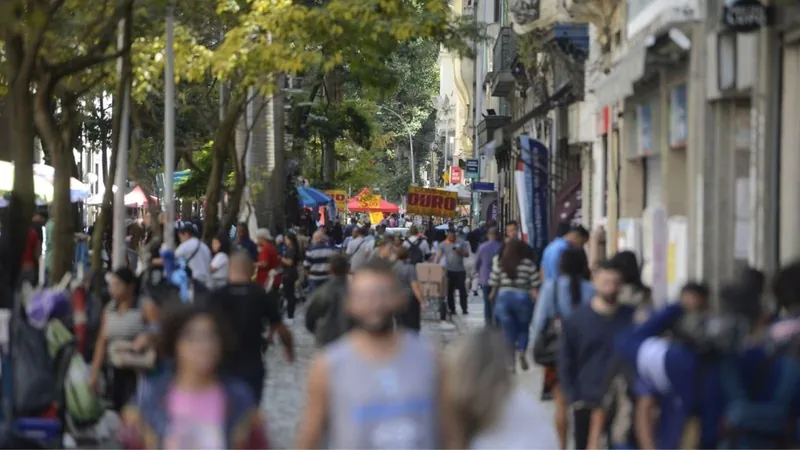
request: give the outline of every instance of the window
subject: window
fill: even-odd
[[[501,21],[501,4],[502,0],[494,0],[494,18],[493,23],[500,23]]]

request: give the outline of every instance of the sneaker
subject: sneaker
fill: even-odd
[[[529,369],[529,364],[527,360],[524,352],[520,352],[519,355],[519,360],[520,366],[523,371],[528,371]]]
[[[294,321],[294,319],[292,318],[287,318],[283,320],[285,325],[290,327],[293,325]]]
[[[463,311],[462,309],[462,314],[464,315],[468,315],[468,311],[469,310],[465,309]]]
[[[441,323],[440,321],[440,330],[443,331],[452,331],[456,329],[455,325],[451,323],[446,321],[442,321]]]

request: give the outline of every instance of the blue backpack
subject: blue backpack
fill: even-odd
[[[758,375],[751,386],[745,385],[735,364],[731,361],[726,361],[722,367],[722,385],[728,402],[724,415],[724,432],[720,448],[737,449],[763,449],[794,448],[794,423],[792,403],[796,396],[796,387],[800,381],[800,366],[793,361],[786,359],[767,358],[758,370]],[[764,389],[769,373],[779,360],[781,364],[781,375],[770,398],[763,400],[754,400]]]

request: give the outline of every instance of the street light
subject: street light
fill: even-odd
[[[379,108],[388,112],[392,114],[398,118],[402,122],[405,127],[408,134],[408,137],[410,149],[410,154],[411,172],[412,184],[416,184],[415,175],[414,152],[413,147],[413,136],[410,128],[407,122],[403,118],[400,114],[393,110],[384,106],[379,106]]]

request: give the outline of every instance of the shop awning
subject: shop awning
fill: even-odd
[[[376,208],[366,208],[362,207],[359,201],[360,197],[371,192],[367,189],[364,189],[356,196],[348,200],[347,207],[348,211],[353,212],[370,212],[395,213],[399,213],[399,207],[396,205],[381,198],[379,202],[379,206]]]
[[[601,107],[613,104],[633,94],[634,83],[641,79],[645,72],[645,62],[647,50],[645,38],[629,44],[628,50],[616,63],[608,74],[600,75],[589,81],[589,90],[593,91],[598,103]]]

